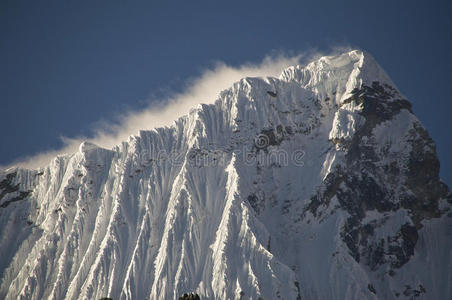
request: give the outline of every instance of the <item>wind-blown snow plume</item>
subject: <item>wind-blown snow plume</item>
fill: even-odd
[[[76,152],[80,144],[85,140],[106,148],[110,148],[125,140],[132,134],[137,134],[139,130],[147,130],[157,127],[170,125],[179,117],[188,113],[190,109],[201,103],[213,103],[218,97],[219,92],[229,87],[235,82],[245,77],[278,76],[285,67],[297,64],[302,56],[315,56],[314,51],[304,55],[299,54],[290,56],[283,54],[272,56],[266,56],[261,63],[255,64],[246,63],[238,67],[230,66],[222,62],[217,62],[214,67],[204,70],[200,76],[188,80],[184,91],[170,96],[166,99],[150,99],[150,104],[147,109],[138,111],[129,111],[116,118],[117,122],[104,122],[93,129],[92,137],[61,137],[64,145],[62,149],[51,150],[17,160],[5,167],[17,166],[34,169],[45,166],[57,155]]]

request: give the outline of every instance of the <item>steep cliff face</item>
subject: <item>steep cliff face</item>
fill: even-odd
[[[360,51],[352,51],[336,56],[324,57],[305,66],[295,66],[284,70],[279,78],[246,78],[221,93],[214,105],[200,105],[171,126],[142,132],[110,150],[84,142],[77,153],[58,157],[47,167],[39,170],[10,169],[0,173],[0,299],[99,299],[106,296],[115,299],[172,299],[194,290],[204,299],[384,299],[448,299],[452,294],[452,197],[447,186],[438,178],[439,166],[433,141],[411,111],[410,105],[371,56]]]

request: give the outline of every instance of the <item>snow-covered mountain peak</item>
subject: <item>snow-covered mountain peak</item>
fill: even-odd
[[[196,292],[204,299],[449,299],[451,295],[452,195],[439,178],[439,165],[433,141],[411,111],[409,102],[400,95],[384,72],[369,55],[360,51],[351,51],[340,55],[323,57],[305,66],[295,66],[284,70],[280,78],[244,78],[222,92],[214,104],[201,104],[169,126],[141,132],[109,150],[84,142],[76,154],[57,156],[48,167],[37,170],[11,169],[0,173],[0,298],[5,299],[135,299],[174,299],[186,292]]]
[[[360,88],[364,85],[371,86],[374,81],[378,81],[381,84],[387,84],[390,86],[395,87],[392,81],[369,53],[359,50],[354,50],[337,55],[321,57],[305,66],[299,65],[290,67],[284,70],[280,76],[282,80],[299,82],[305,88],[313,91],[322,98],[328,97],[335,100],[337,104],[350,97],[352,91],[356,88]]]

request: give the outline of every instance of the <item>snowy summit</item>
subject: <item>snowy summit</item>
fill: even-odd
[[[222,93],[213,105],[200,105],[168,127],[144,131],[109,150],[84,142],[77,153],[56,157],[49,166],[38,170],[12,169],[0,172],[0,299],[7,299],[177,299],[185,293],[196,293],[203,299],[450,299],[452,295],[452,194],[439,177],[439,166],[434,143],[411,109],[410,103],[397,89],[388,76],[369,54],[355,50],[334,56],[323,57],[304,66],[294,66],[283,70],[279,78],[244,78]]]

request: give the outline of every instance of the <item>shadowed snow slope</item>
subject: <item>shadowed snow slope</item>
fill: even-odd
[[[368,54],[356,50],[336,56],[324,57],[305,66],[288,67],[279,78],[245,78],[221,93],[215,104],[199,106],[170,126],[142,132],[110,150],[85,142],[75,154],[56,157],[48,167],[37,170],[9,169],[0,173],[0,299],[99,299],[106,296],[115,299],[173,299],[185,292],[195,291],[204,299],[439,299],[450,299],[452,288],[452,234],[451,193],[438,177],[439,165],[433,141],[411,111],[410,103],[399,93],[387,75]]]

